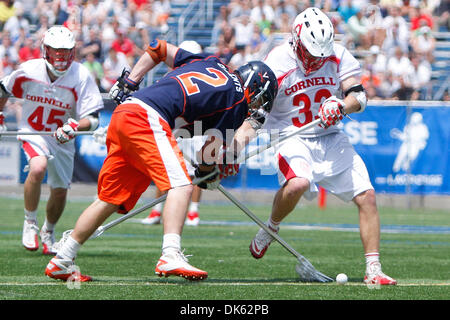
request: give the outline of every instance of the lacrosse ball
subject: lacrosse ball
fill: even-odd
[[[348,278],[346,274],[342,273],[341,273],[336,276],[336,282],[341,285],[346,284],[348,280]]]

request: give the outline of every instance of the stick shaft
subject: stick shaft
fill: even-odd
[[[238,162],[236,163],[241,163],[248,159],[249,158],[261,153],[266,150],[292,137],[317,125],[321,122],[320,118],[315,120],[303,126],[297,130],[290,133],[275,140],[271,141],[271,142],[245,154],[241,154],[236,161]]]
[[[48,131],[47,133],[46,131],[40,132],[27,132],[11,131],[7,131],[5,132],[0,132],[0,136],[6,136],[33,135],[38,135],[45,136],[54,135],[54,132]],[[91,135],[95,132],[93,131],[77,131],[76,130],[75,135]]]
[[[244,205],[238,200],[221,185],[216,188],[220,191],[232,202],[237,206],[259,226],[263,229],[268,233],[278,242],[286,249],[297,258],[305,258],[294,249],[277,234],[274,232],[267,226],[255,215]]]

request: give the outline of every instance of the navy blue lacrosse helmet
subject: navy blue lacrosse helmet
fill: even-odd
[[[244,92],[249,108],[249,116],[259,121],[264,122],[265,117],[272,110],[273,103],[278,91],[278,83],[275,75],[271,69],[264,63],[260,61],[252,61],[238,68],[235,72],[242,80]]]

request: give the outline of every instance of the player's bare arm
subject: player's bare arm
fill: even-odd
[[[347,114],[364,111],[365,107],[367,103],[367,98],[364,89],[361,84],[360,80],[356,77],[349,77],[341,82],[341,87],[343,92],[345,96],[344,101],[345,105],[344,110]]]
[[[158,39],[151,42],[148,47],[145,53],[141,57],[133,68],[128,77],[129,79],[138,83],[145,75],[148,72],[161,62],[165,62],[169,68],[173,68],[174,64],[174,59],[176,54],[178,50],[178,47],[167,42],[163,40],[158,40]]]

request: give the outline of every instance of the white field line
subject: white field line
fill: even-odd
[[[97,282],[81,283],[81,285],[104,287],[125,286],[137,287],[142,286],[160,286],[189,285],[196,284],[204,286],[279,286],[331,286],[329,285],[337,286],[341,286],[336,283],[330,283],[326,284],[320,283],[286,282],[231,282],[212,282],[208,281],[200,282],[163,282],[163,280],[160,282],[137,282],[133,283],[113,282]],[[60,281],[54,282],[42,282],[26,283],[12,282],[0,283],[0,287],[5,286],[15,287],[28,286],[65,286],[65,283]],[[438,283],[418,283],[398,283],[396,287],[420,287],[431,286],[435,287],[442,286],[450,286],[450,282]],[[362,287],[367,285],[361,282],[362,283],[348,283],[342,286],[355,286]]]

